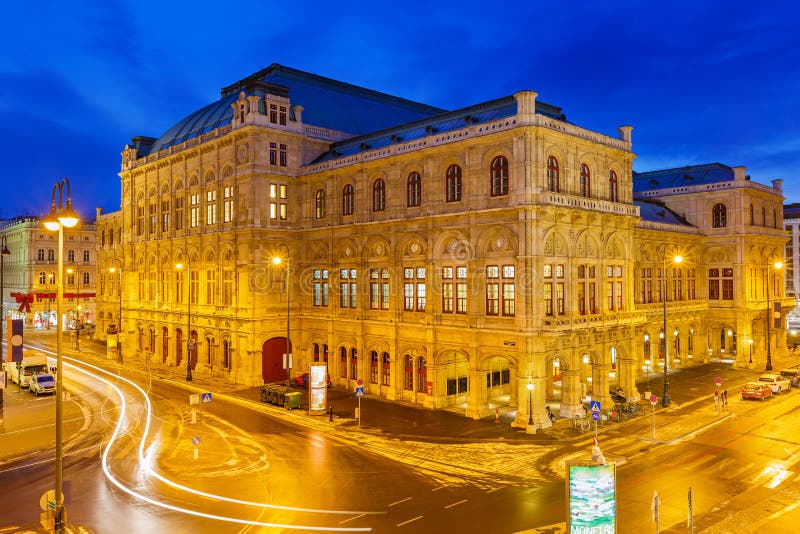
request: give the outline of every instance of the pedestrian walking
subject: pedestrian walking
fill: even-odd
[[[546,406],[546,410],[547,416],[550,420],[552,425],[555,421],[555,416],[552,412],[549,406]]]
[[[718,413],[720,410],[720,393],[719,389],[715,389],[714,395],[714,399],[715,409]]]
[[[727,411],[728,400],[727,395],[727,391],[726,389],[722,391],[721,399],[722,397],[722,404],[723,410]]]

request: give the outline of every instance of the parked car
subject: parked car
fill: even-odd
[[[308,387],[309,373],[305,372],[295,377],[294,380],[296,386],[306,388]],[[329,375],[327,375],[326,380],[328,388],[332,387],[332,383]]]
[[[763,400],[764,398],[768,398],[772,396],[772,390],[768,384],[760,382],[749,382],[744,385],[741,394],[743,399],[756,399]]]
[[[771,374],[763,374],[759,379],[759,382],[768,384],[774,394],[779,394],[783,391],[789,390],[791,386],[790,380],[778,374]]]
[[[30,376],[29,386],[29,390],[38,397],[40,394],[55,393],[55,378],[49,373],[38,373]]]
[[[780,372],[780,375],[783,377],[789,379],[792,387],[796,387],[800,386],[800,369],[785,369]]]

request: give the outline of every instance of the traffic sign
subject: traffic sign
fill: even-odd
[[[649,398],[649,400],[653,406],[654,405],[657,403],[657,396],[653,394],[651,394]]]
[[[722,377],[716,377],[715,380],[715,382],[717,386],[721,385],[723,380]]]
[[[363,386],[358,386],[360,387],[357,387],[355,392],[358,397],[364,396],[364,390]]]
[[[601,405],[600,401],[592,400],[594,401],[590,401],[590,411],[599,413],[601,410]]]
[[[212,401],[212,393],[208,392],[206,392],[201,394],[201,402],[206,403],[208,403]]]
[[[598,421],[600,418],[600,413],[595,411],[593,411],[592,414],[592,419],[596,421]]]
[[[40,506],[41,510],[46,511],[49,509],[55,509],[55,490],[48,490],[41,496],[40,501]]]
[[[198,436],[194,436],[191,441],[194,446],[197,447],[201,442],[201,438]]]
[[[190,405],[195,405],[200,403],[200,395],[198,394],[193,394],[189,396],[189,401]]]

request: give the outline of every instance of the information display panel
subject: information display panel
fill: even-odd
[[[327,363],[323,362],[315,362],[310,364],[309,375],[309,412],[312,414],[323,414],[327,412],[327,384],[328,380]]]
[[[614,463],[598,464],[590,462],[567,462],[566,470],[567,476],[567,532],[573,534],[616,534],[616,476]]]

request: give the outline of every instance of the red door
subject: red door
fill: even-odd
[[[284,382],[286,379],[286,372],[283,367],[283,356],[286,352],[286,338],[272,338],[262,345],[262,376],[264,383],[275,382]]]

